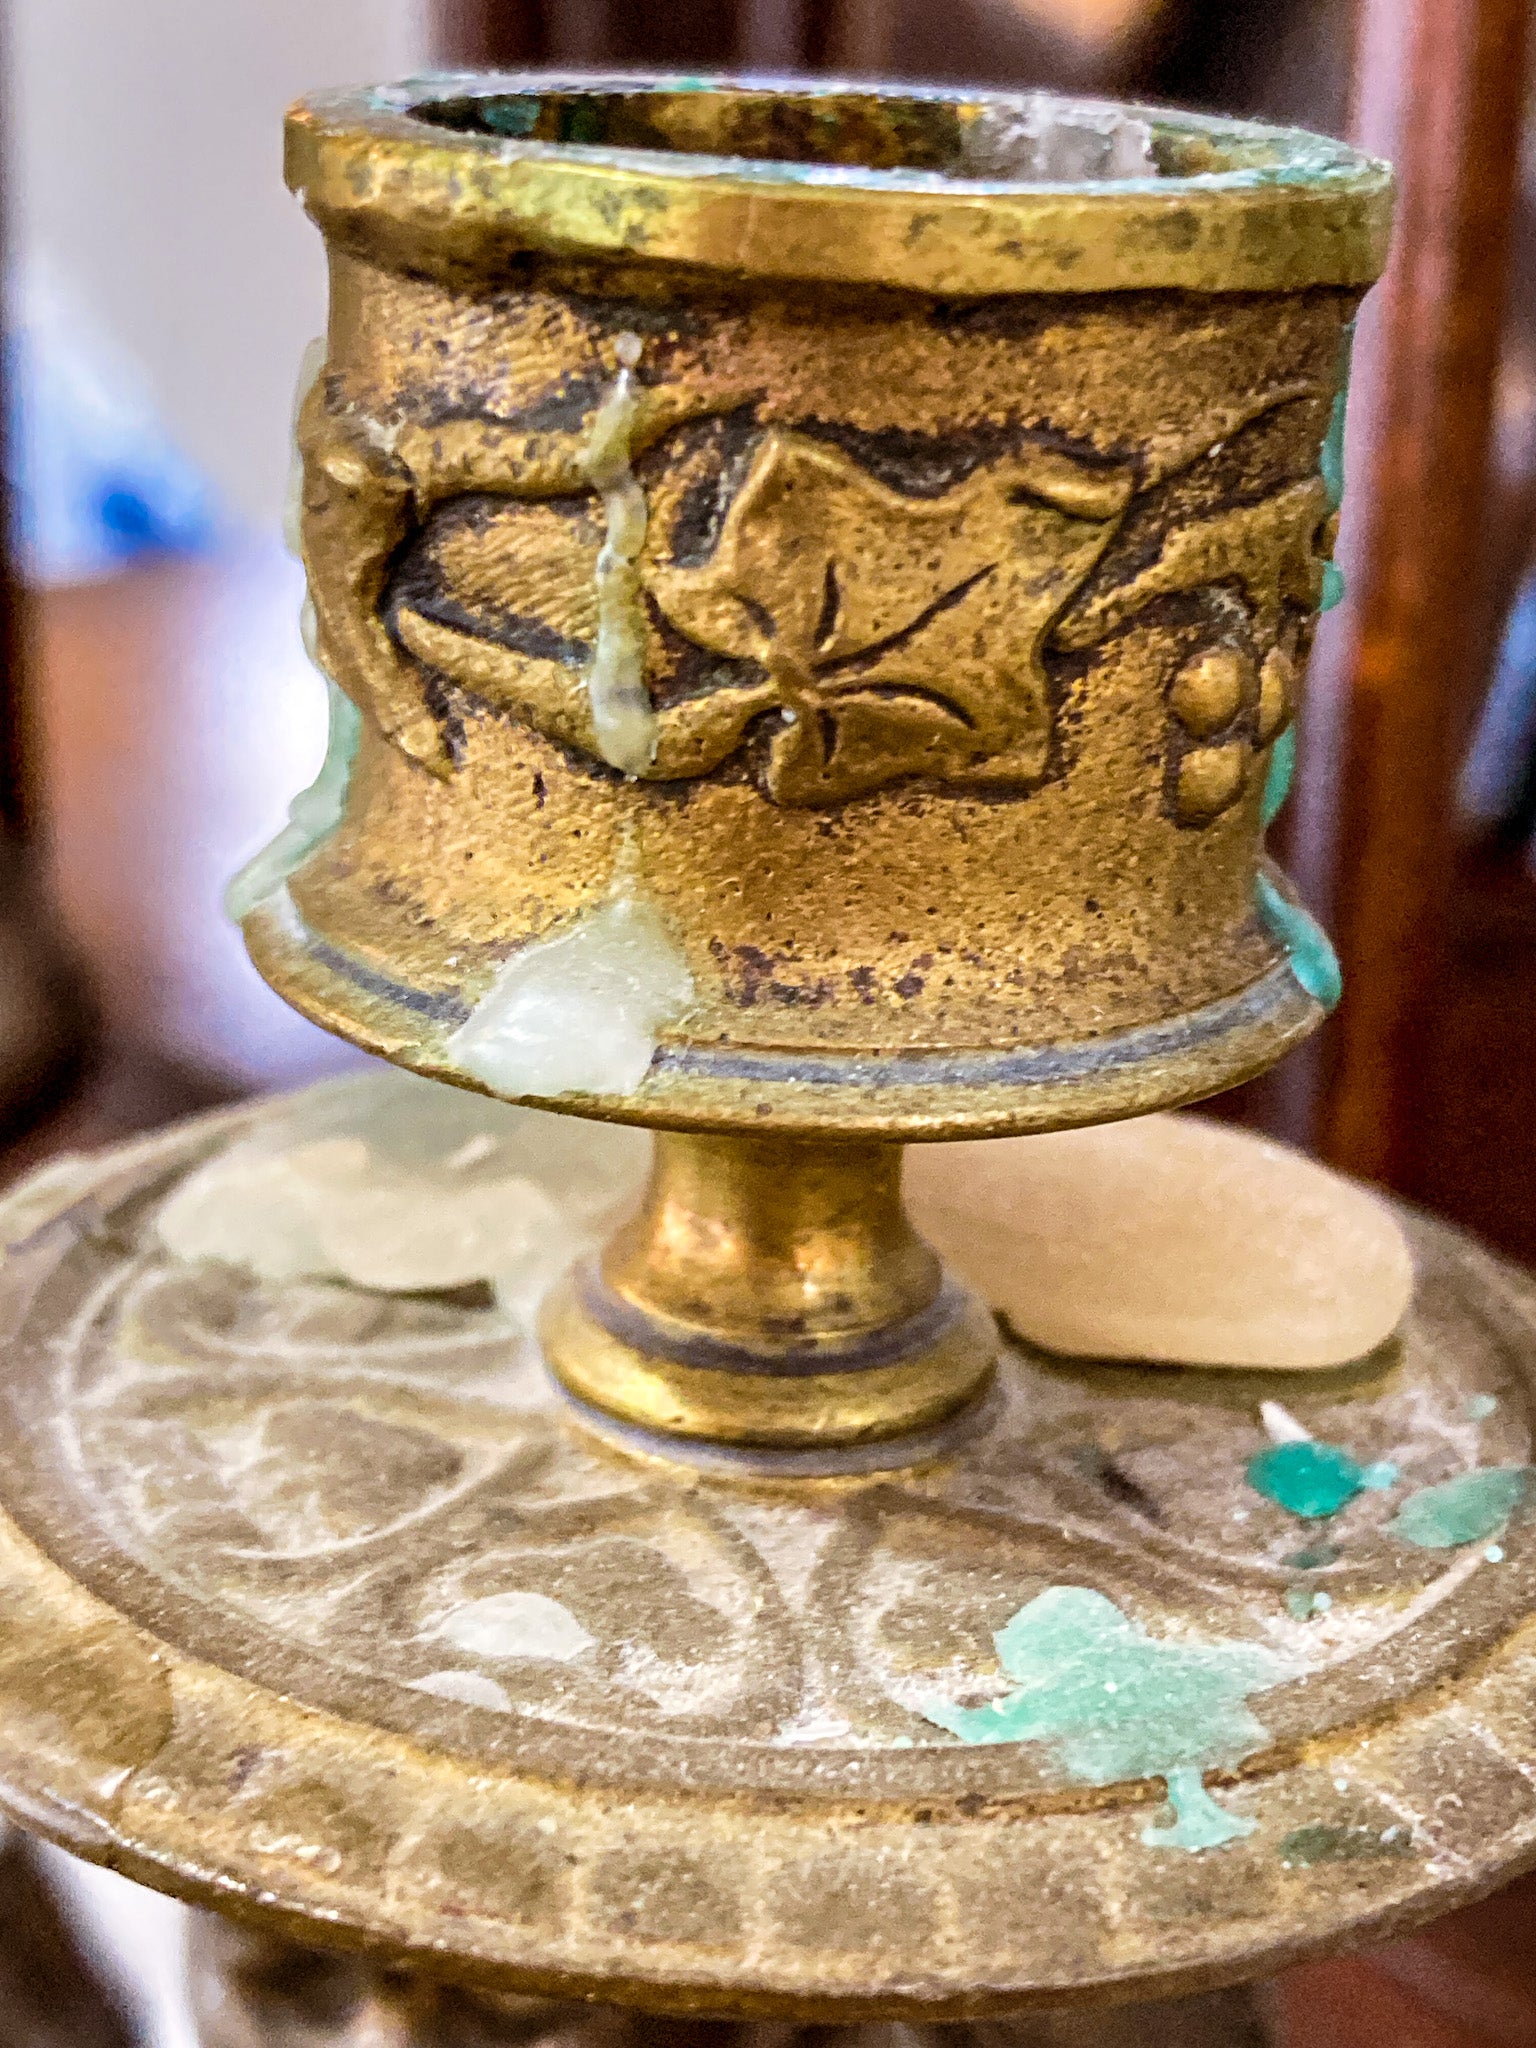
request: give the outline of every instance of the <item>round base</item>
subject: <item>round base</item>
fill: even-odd
[[[189,1979],[201,2048],[353,2048],[360,2039],[420,2048],[812,2048],[776,2021],[739,2024],[722,2040],[720,2021],[479,1990],[337,1952],[320,1952],[214,1916],[199,1916],[189,1932]],[[1237,1988],[1150,2004],[1126,2003],[1111,2012],[1049,2012],[947,2029],[940,2045],[913,2035],[899,2023],[818,2028],[813,2048],[1263,2048],[1269,2037],[1260,2012],[1261,1992]]]
[[[1407,1216],[1419,1264],[1419,1300],[1401,1338],[1347,1373],[1286,1378],[1071,1365],[1014,1346],[976,1433],[908,1470],[825,1480],[707,1472],[614,1447],[572,1417],[527,1337],[477,1296],[392,1297],[173,1262],[155,1247],[153,1212],[188,1169],[270,1110],[208,1119],[93,1159],[62,1162],[0,1207],[6,1402],[0,1444],[0,1800],[23,1823],[146,1881],[315,1943],[353,1945],[474,1984],[694,2012],[950,2018],[1203,1989],[1422,1921],[1536,1860],[1536,1534],[1519,1506],[1495,1532],[1425,1549],[1392,1525],[1415,1488],[1530,1460],[1536,1303],[1531,1286],[1453,1232]],[[1296,1517],[1247,1483],[1269,1396],[1319,1437],[1399,1469],[1391,1491],[1362,1491],[1326,1523]],[[1021,1681],[1021,1616],[1065,1597],[1099,1616],[1077,1663]],[[1162,1776],[1183,1768],[1214,1800],[1216,1825],[1169,1827]],[[1166,1673],[1197,1674],[1170,1718]]]

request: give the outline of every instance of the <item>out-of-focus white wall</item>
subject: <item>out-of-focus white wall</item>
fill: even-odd
[[[233,515],[272,528],[279,518],[286,470],[290,402],[301,349],[323,323],[324,276],[319,237],[281,183],[281,123],[284,107],[303,90],[405,75],[424,63],[423,0],[4,0],[12,249],[22,259],[36,253],[144,365],[172,435],[207,472]]]

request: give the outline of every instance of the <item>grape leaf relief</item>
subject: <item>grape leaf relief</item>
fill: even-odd
[[[693,550],[673,550],[680,466],[667,439],[687,418],[627,388],[620,445],[598,475],[585,431],[513,440],[503,428],[403,430],[383,441],[315,394],[300,425],[306,457],[305,542],[322,664],[397,745],[440,775],[454,772],[448,728],[429,702],[431,679],[555,741],[648,781],[698,778],[739,757],[767,799],[784,806],[833,805],[915,777],[948,787],[1027,792],[1051,772],[1054,732],[1046,650],[1089,651],[1158,599],[1183,591],[1225,588],[1258,664],[1273,645],[1289,650],[1319,595],[1328,506],[1315,476],[1176,524],[1102,589],[1130,511],[1151,487],[1198,460],[1220,437],[1120,461],[1066,452],[1039,437],[983,461],[949,489],[895,485],[823,433],[773,425],[755,435],[721,477],[709,535]],[[1310,394],[1292,387],[1259,396],[1240,415],[1248,420]],[[627,744],[616,754],[603,727],[604,702],[626,709]],[[398,565],[426,538],[431,576],[402,579]],[[654,455],[642,490],[629,463]]]
[[[1046,768],[1051,728],[1040,646],[1052,621],[1097,561],[1130,492],[1128,471],[1097,472],[1049,451],[1031,450],[980,472],[934,500],[905,497],[872,477],[839,450],[788,431],[764,436],[706,564],[652,571],[648,588],[663,613],[685,636],[711,651],[757,663],[770,680],[781,723],[768,748],[767,794],[788,805],[836,801],[911,775],[1018,786],[1037,781]]]

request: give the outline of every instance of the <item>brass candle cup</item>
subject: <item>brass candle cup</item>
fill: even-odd
[[[903,1437],[972,1402],[991,1370],[991,1324],[914,1239],[899,1212],[901,1142],[1057,1128],[1184,1102],[1251,1077],[1314,1028],[1335,993],[1326,945],[1262,855],[1263,826],[1283,783],[1302,670],[1329,577],[1342,371],[1354,306],[1382,263],[1391,192],[1385,168],[1317,138],[1244,124],[1024,96],[831,85],[455,78],[305,101],[290,115],[288,176],[328,241],[333,295],[324,359],[298,414],[313,649],[337,689],[332,760],[239,904],[252,957],[281,994],[331,1029],[416,1070],[511,1098],[668,1131],[646,1215],[549,1309],[545,1340],[556,1372],[593,1408],[664,1434],[807,1446]]]

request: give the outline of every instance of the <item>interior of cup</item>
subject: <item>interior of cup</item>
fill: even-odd
[[[955,180],[1034,182],[1124,181],[1221,171],[1252,160],[1248,151],[1222,149],[1219,135],[1153,121],[1139,110],[1045,94],[935,94],[659,81],[655,86],[554,85],[422,99],[410,109],[416,119],[467,134],[567,146],[677,153],[775,165],[936,174]]]

